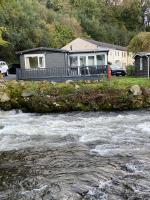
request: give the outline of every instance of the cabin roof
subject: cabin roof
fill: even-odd
[[[123,47],[118,45],[108,43],[102,42],[97,41],[88,39],[84,39],[84,40],[96,45],[100,47],[109,48],[123,51],[127,51],[127,47]]]
[[[18,55],[19,55],[32,52],[41,51],[47,51],[54,52],[67,53],[68,51],[61,49],[50,48],[44,47],[37,47],[39,48],[35,48],[21,51],[15,53]]]
[[[91,53],[102,52],[106,52],[110,51],[106,49],[107,50],[97,50],[99,49],[91,50],[79,50],[69,51],[61,49],[50,48],[42,47],[37,47],[39,48],[35,48],[21,51],[15,53],[18,55],[20,55],[32,52],[41,51],[46,51],[55,52],[66,53],[70,54],[81,53]]]
[[[139,56],[141,57],[146,56],[150,56],[150,52],[140,52],[136,53],[134,57]]]

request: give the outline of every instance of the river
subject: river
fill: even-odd
[[[0,200],[128,200],[150,200],[150,111],[138,111],[111,113],[99,112],[59,114],[53,114],[41,115],[12,111],[6,112],[0,111]]]

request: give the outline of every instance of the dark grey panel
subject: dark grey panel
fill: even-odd
[[[20,64],[21,68],[25,68],[25,64],[24,55],[20,55]]]
[[[47,52],[46,55],[46,68],[61,67],[66,67],[66,63],[67,65],[66,61],[67,57],[66,59],[66,54],[64,53],[55,52],[51,53]]]

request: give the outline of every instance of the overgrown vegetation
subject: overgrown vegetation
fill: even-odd
[[[113,78],[110,82],[106,81],[84,81],[64,83],[57,83],[44,81],[42,82],[38,82],[10,81],[0,85],[0,108],[5,110],[16,109],[20,109],[24,111],[41,113],[60,112],[83,111],[99,111],[126,110],[144,108],[150,107],[150,81],[146,79],[142,78],[136,79],[138,78]],[[135,96],[130,89],[132,85],[138,85],[143,93]]]
[[[150,20],[150,16],[148,8],[150,3],[149,0],[122,0],[124,1],[115,0],[51,0],[0,0],[0,26],[6,30],[2,32],[1,42],[8,41],[10,45],[4,48],[0,47],[0,58],[9,61],[14,62],[15,58],[15,52],[21,50],[41,46],[59,48],[77,37],[91,37],[96,40],[127,46],[132,38],[138,33],[142,31],[149,31],[149,27],[148,24]]]
[[[144,52],[145,51],[150,51],[150,32],[142,32],[140,33],[133,38],[130,43],[128,47],[129,50],[135,53],[142,51]]]

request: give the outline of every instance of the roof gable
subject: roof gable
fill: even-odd
[[[97,45],[93,44],[90,42],[80,38],[76,38],[76,39],[67,44],[66,46],[62,47],[62,49],[70,51],[71,50],[75,51],[78,50],[80,51],[85,50],[93,50],[97,49]]]
[[[97,45],[97,47],[101,47],[114,49],[123,51],[127,51],[127,49],[128,48],[124,47],[121,46],[108,43],[101,42],[93,40],[85,40],[88,41],[93,44]]]
[[[88,39],[76,38],[76,39],[67,44],[66,46],[62,47],[62,49],[70,51],[71,50],[92,50],[100,48],[103,49],[101,48],[106,49],[114,49],[123,51],[127,51],[127,49],[128,48],[117,45],[101,42],[90,39]]]

